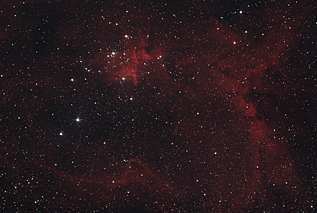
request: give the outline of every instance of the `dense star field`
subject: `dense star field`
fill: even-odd
[[[0,3],[1,31],[0,62],[0,208],[2,212],[316,212],[317,181],[316,137],[317,57],[317,1],[257,0],[145,1],[51,1],[37,0],[33,1],[10,1]]]

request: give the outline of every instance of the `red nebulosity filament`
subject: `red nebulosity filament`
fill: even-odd
[[[142,65],[147,61],[151,60],[152,57],[149,55],[145,49],[145,43],[143,39],[141,39],[135,44],[127,44],[123,50],[119,52],[112,52],[111,55],[107,55],[107,58],[109,58],[108,64],[111,66],[106,68],[107,72],[110,76],[108,76],[108,80],[112,83],[120,81],[122,84],[122,81],[133,81],[135,86],[136,86],[141,74],[139,71],[141,65]]]
[[[138,76],[135,69],[131,68],[123,68],[119,73],[118,75],[119,81],[121,77],[121,80],[125,81],[132,78],[133,81],[135,86],[137,85],[138,77]]]

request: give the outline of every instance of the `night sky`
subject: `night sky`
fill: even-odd
[[[11,1],[0,3],[0,204],[0,212],[262,212],[317,212],[317,206],[317,147],[317,87],[317,2],[313,0],[228,0],[156,1],[150,0],[118,1],[50,1]]]

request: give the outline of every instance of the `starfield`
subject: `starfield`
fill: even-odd
[[[12,0],[0,2],[0,212],[7,212],[182,212],[249,213],[264,212],[316,212],[317,184],[316,180],[317,82],[317,2],[313,0],[191,0],[167,1],[141,0],[85,1],[65,0],[61,1],[47,0],[21,1]]]

